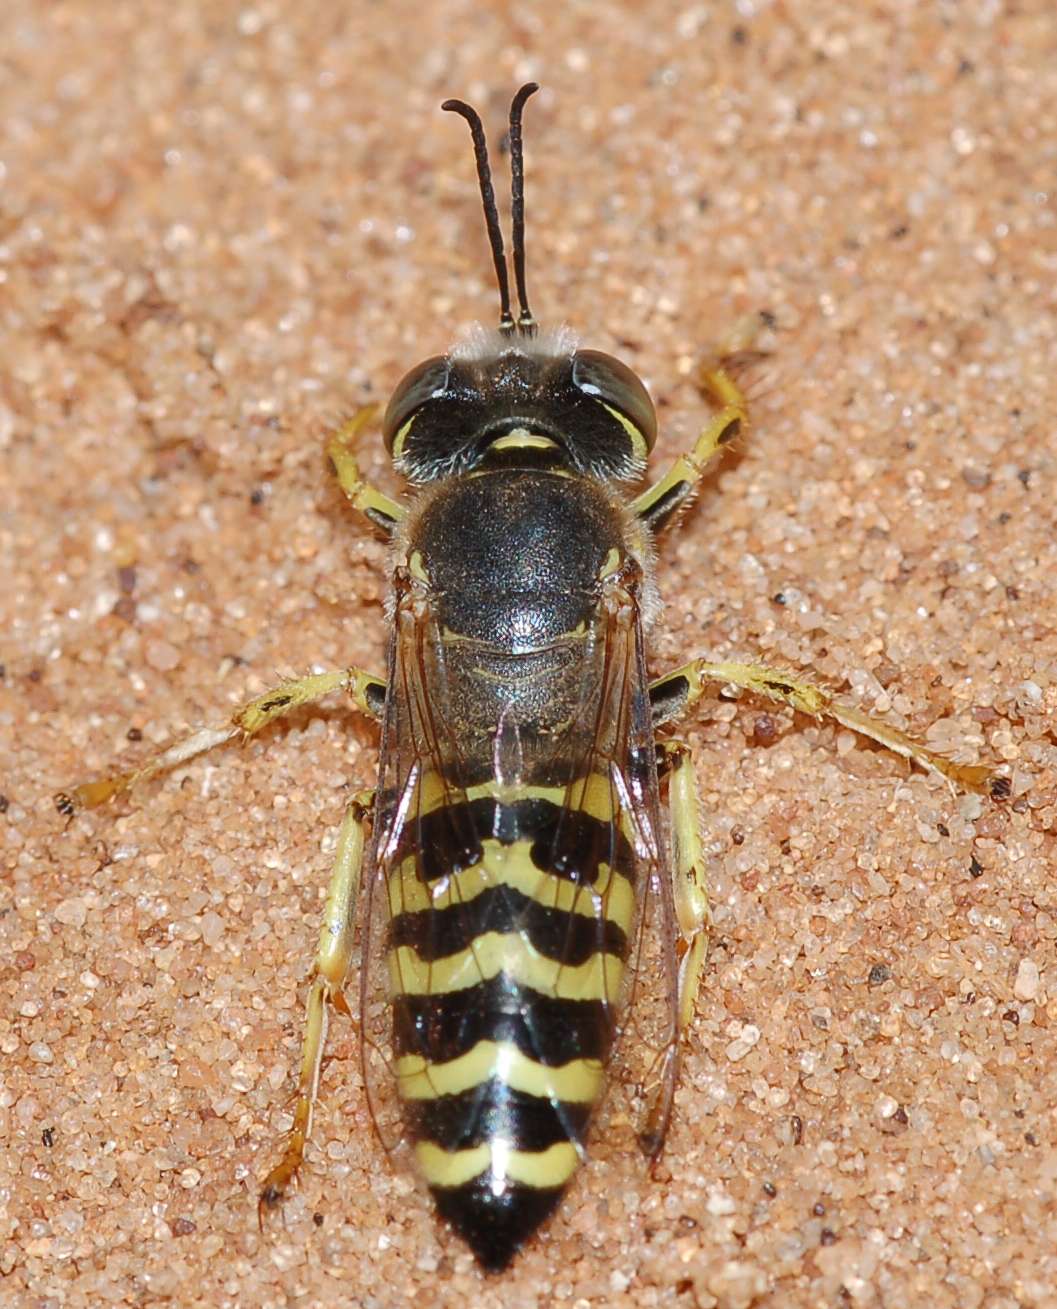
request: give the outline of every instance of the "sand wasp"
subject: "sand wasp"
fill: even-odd
[[[654,406],[641,380],[617,358],[579,346],[568,332],[539,330],[526,292],[522,113],[537,86],[529,82],[513,98],[509,118],[515,315],[484,130],[476,110],[456,99],[442,105],[468,122],[500,299],[499,327],[417,366],[398,385],[383,420],[384,443],[411,492],[399,503],[362,480],[354,449],[371,414],[358,414],[330,440],[328,455],[347,500],[391,543],[390,649],[384,678],[353,667],[289,681],[244,705],[224,727],[196,732],[139,769],[80,786],[57,799],[63,813],[94,804],[220,744],[258,733],[280,717],[331,692],[343,692],[382,728],[378,785],[353,797],[341,827],[310,994],[293,1130],[260,1195],[262,1212],[279,1204],[301,1166],[311,1125],[330,1007],[350,1012],[344,995],[358,922],[363,946],[359,1013],[365,1082],[382,1138],[405,1139],[440,1211],[487,1269],[500,1270],[553,1211],[585,1157],[607,1084],[620,1083],[641,1148],[656,1156],[669,1122],[682,1034],[690,1021],[704,961],[709,920],[692,759],[685,744],[656,734],[695,704],[708,684],[729,685],[845,726],[965,787],[1003,789],[986,767],[957,765],[794,675],[759,665],[697,659],[651,682],[647,674],[645,634],[658,609],[652,546],[690,500],[709,461],[745,428],[746,400],[726,359],[703,371],[703,386],[717,410],[693,446],[654,483],[634,494],[658,432]]]

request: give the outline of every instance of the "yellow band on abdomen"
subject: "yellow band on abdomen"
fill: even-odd
[[[540,1064],[524,1054],[512,1043],[485,1040],[463,1055],[444,1063],[431,1063],[418,1054],[397,1058],[395,1068],[400,1096],[409,1100],[426,1100],[460,1093],[495,1077],[514,1090],[556,1102],[593,1103],[598,1097],[602,1088],[603,1068],[601,1061],[584,1059],[553,1067]]]

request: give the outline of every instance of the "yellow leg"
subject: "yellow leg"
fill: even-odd
[[[708,935],[711,919],[701,840],[697,785],[692,755],[688,746],[679,740],[659,743],[661,773],[668,778],[673,890],[674,903],[680,938],[677,947],[679,962],[678,1020],[680,1033],[685,1032],[692,1019],[702,971],[707,952]]]
[[[80,807],[94,808],[135,785],[233,739],[252,736],[277,719],[302,705],[316,700],[333,691],[344,690],[363,713],[376,718],[381,716],[385,695],[385,682],[357,668],[350,668],[287,681],[242,706],[224,727],[201,729],[164,750],[141,768],[84,783],[54,797],[60,814],[70,816]]]
[[[355,914],[365,845],[365,824],[374,806],[374,792],[360,792],[348,807],[339,835],[335,866],[328,893],[315,964],[315,975],[308,999],[294,1120],[281,1160],[264,1179],[257,1212],[261,1225],[266,1212],[280,1205],[301,1166],[311,1128],[328,1025],[328,1006],[349,1014],[343,988],[352,955]]]
[[[691,1022],[707,952],[708,932],[711,921],[701,842],[696,781],[690,748],[679,741],[657,742],[659,773],[668,784],[670,826],[672,891],[679,936],[676,944],[678,975],[675,1030],[657,1062],[656,1090],[651,1094],[644,1122],[638,1133],[640,1147],[647,1156],[655,1159],[661,1150],[670,1118],[680,1055],[680,1042]]]
[[[901,731],[850,706],[842,704],[820,687],[787,672],[762,665],[696,660],[655,681],[650,688],[655,723],[663,723],[678,717],[701,697],[706,684],[735,685],[818,718],[829,718],[852,730],[877,742],[893,752],[970,790],[988,792],[997,799],[1009,794],[1009,779],[995,776],[989,766],[958,764],[918,743]]]
[[[377,407],[372,405],[361,409],[332,435],[326,448],[340,486],[350,503],[387,536],[391,536],[396,526],[406,513],[405,508],[363,480],[354,451],[362,430],[376,417]]]
[[[752,315],[736,325],[724,344],[717,363],[702,370],[699,383],[708,397],[719,409],[699,437],[691,450],[677,459],[665,474],[632,502],[631,511],[656,533],[663,529],[690,500],[708,464],[716,453],[737,437],[749,420],[746,396],[728,370],[727,363],[748,350],[763,323],[762,315]]]

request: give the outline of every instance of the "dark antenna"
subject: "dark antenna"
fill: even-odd
[[[518,331],[531,335],[535,333],[536,323],[528,304],[525,273],[524,229],[525,225],[524,186],[524,166],[522,136],[522,114],[525,103],[539,88],[538,84],[529,81],[516,94],[511,105],[509,121],[509,135],[511,155],[512,195],[512,236],[514,272],[519,303]]]
[[[500,295],[501,309],[499,328],[502,332],[509,333],[515,328],[511,311],[508,273],[501,231],[488,159],[486,139],[480,116],[471,106],[457,99],[448,99],[440,106],[443,110],[457,113],[467,121],[470,127],[484,212]]]

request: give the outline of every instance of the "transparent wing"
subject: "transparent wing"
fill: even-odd
[[[465,788],[461,783],[459,731],[453,715],[439,630],[430,613],[402,600],[397,605],[389,659],[389,689],[381,742],[376,820],[366,867],[361,976],[361,1047],[364,1085],[374,1125],[387,1152],[397,1150],[404,1139],[402,1109],[396,1090],[396,1073],[392,1048],[391,982],[388,959],[389,923],[398,912],[430,912],[435,899],[427,889],[429,865],[438,851],[456,851],[456,864],[472,859],[476,841],[465,820]],[[415,904],[415,880],[422,884],[421,904]],[[405,875],[413,860],[412,878]]]
[[[597,707],[589,749],[591,766],[609,776],[618,829],[634,850],[636,869],[636,908],[625,976],[616,1011],[617,1034],[608,1073],[608,1093],[595,1123],[593,1152],[598,1155],[608,1148],[625,1152],[633,1141],[650,1155],[658,1152],[667,1128],[678,1069],[678,963],[675,950],[676,928],[667,844],[660,817],[655,742],[648,696],[640,616],[634,595],[620,588],[610,598],[600,619],[601,643],[590,695]]]
[[[659,815],[655,755],[637,603],[621,587],[602,597],[593,629],[558,645],[517,657],[474,642],[443,640],[427,603],[405,596],[398,602],[390,658],[390,688],[382,741],[378,813],[366,874],[361,995],[363,1070],[372,1116],[386,1149],[398,1147],[404,1130],[392,1059],[391,986],[407,990],[407,978],[392,975],[389,923],[394,914],[419,915],[418,942],[481,941],[481,922],[466,907],[491,885],[518,886],[498,899],[496,934],[513,933],[558,960],[553,982],[556,997],[575,985],[576,971],[614,947],[614,920],[630,918],[623,978],[603,968],[604,1002],[614,1039],[608,1100],[595,1129],[596,1138],[622,1127],[655,1133],[658,1111],[665,1122],[674,1075],[677,972],[670,882]],[[488,838],[514,805],[529,825],[544,811],[552,818],[534,831],[532,864],[517,865]],[[465,983],[484,982],[516,962],[474,946]],[[446,966],[440,946],[425,951],[438,970]],[[550,1035],[542,1024],[533,1034],[542,1055]],[[451,1020],[470,1025],[479,1019],[469,1010]],[[633,897],[630,914],[616,899]]]

